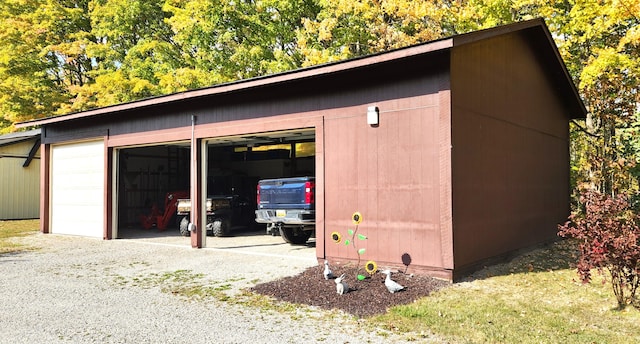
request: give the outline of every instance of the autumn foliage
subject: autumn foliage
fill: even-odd
[[[595,136],[583,136],[581,130],[573,135],[572,144],[575,148],[572,161],[576,183],[597,175],[611,176],[606,164],[593,163],[592,155],[627,152],[640,153],[640,141],[631,133],[625,138],[617,134],[615,130],[639,121],[632,117],[637,113],[640,48],[640,32],[637,28],[640,9],[640,0],[576,0],[558,1],[536,0],[511,1],[357,0],[262,0],[256,1],[204,0],[2,0],[0,7],[0,134],[14,131],[17,122],[69,113],[286,71],[400,48],[458,34],[540,17],[545,19],[570,74],[578,87],[592,118],[579,124]],[[602,145],[592,143],[596,136]]]
[[[622,194],[613,197],[596,191],[583,191],[580,202],[584,205],[582,211],[572,214],[567,222],[559,227],[559,235],[563,237],[571,237],[577,239],[579,243],[580,256],[577,266],[578,272],[584,283],[590,282],[592,278],[592,271],[596,270],[601,274],[609,272],[611,279],[613,290],[620,308],[624,308],[628,303],[640,308],[640,303],[635,294],[640,283],[640,216],[630,209],[628,197]]]

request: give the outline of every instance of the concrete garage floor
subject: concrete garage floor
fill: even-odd
[[[203,250],[223,251],[260,256],[280,257],[316,261],[315,238],[310,238],[306,245],[292,245],[285,243],[280,236],[273,236],[265,234],[264,230],[258,231],[236,231],[232,236],[224,237],[219,237],[207,236]],[[121,240],[141,242],[158,245],[182,247],[187,246],[191,246],[191,241],[190,237],[183,237],[174,229],[170,229],[163,231],[159,231],[156,229],[134,229],[130,228],[122,231],[117,240]]]

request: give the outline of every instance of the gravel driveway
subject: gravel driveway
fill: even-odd
[[[242,293],[243,289],[258,283],[296,274],[315,264],[315,248],[289,246],[276,237],[262,236],[238,238],[208,238],[210,248],[197,250],[188,247],[188,239],[121,239],[108,241],[78,237],[36,234],[19,240],[39,250],[0,256],[0,343],[302,343],[376,343],[401,342],[416,338],[389,334],[382,330],[371,330],[367,324],[336,312],[326,312],[302,307],[298,310],[279,311],[275,307],[250,305],[252,298]],[[217,297],[186,297],[183,291],[194,285],[200,290],[216,291]]]

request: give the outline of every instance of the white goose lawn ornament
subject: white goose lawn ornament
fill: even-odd
[[[385,285],[388,290],[390,293],[394,293],[405,289],[405,287],[396,282],[392,280],[391,279],[391,271],[387,269],[387,270],[382,271],[382,273],[386,274]]]
[[[329,263],[326,259],[324,262],[324,270],[323,275],[325,279],[326,280],[335,278],[332,271],[329,266]]]

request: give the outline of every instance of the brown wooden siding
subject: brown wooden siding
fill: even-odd
[[[450,255],[450,248],[441,246],[443,237],[448,237],[449,226],[442,226],[440,206],[441,154],[440,148],[442,140],[440,99],[439,92],[446,75],[436,75],[422,78],[415,86],[429,91],[425,95],[416,97],[401,97],[395,100],[376,102],[380,112],[380,126],[371,128],[366,122],[366,106],[339,109],[325,115],[325,154],[326,256],[339,259],[358,259],[354,247],[333,243],[329,236],[334,230],[342,234],[344,240],[348,235],[347,230],[354,227],[351,223],[351,214],[356,211],[362,212],[364,220],[357,231],[368,236],[368,241],[356,241],[356,245],[366,248],[366,252],[361,258],[365,260],[373,259],[383,266],[402,266],[402,255],[409,255],[414,267],[439,271],[452,263],[443,259]],[[447,119],[444,132],[448,133],[449,123]]]
[[[543,61],[538,61],[535,51],[527,44],[525,35],[515,33],[453,49],[452,53],[453,183],[454,246],[456,271],[481,259],[496,256],[540,242],[555,238],[556,225],[565,220],[569,212],[568,115],[562,103],[554,93],[553,85],[545,70]]]

